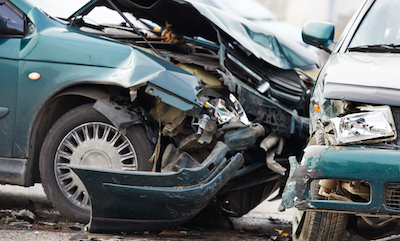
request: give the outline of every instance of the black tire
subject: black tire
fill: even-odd
[[[296,209],[294,217],[293,222],[297,222],[297,229],[295,225],[293,225],[294,229],[292,235],[294,241],[342,241],[345,233],[348,219],[348,215],[343,213],[319,212],[309,211],[301,212]],[[297,214],[296,216],[296,212],[300,212]]]
[[[341,213],[327,212],[304,211],[300,211],[295,209],[293,214],[292,237],[293,241],[342,241],[346,230],[348,219],[348,214]],[[317,132],[307,145],[325,145],[325,139],[323,133],[319,133]],[[311,195],[316,198],[319,186],[314,180],[311,185]]]
[[[95,168],[119,170],[133,170],[150,171],[152,168],[152,164],[149,159],[153,152],[153,146],[147,138],[144,128],[138,124],[130,127],[125,134],[120,134],[116,128],[112,126],[109,120],[96,110],[94,109],[92,104],[85,104],[69,111],[56,121],[46,136],[41,149],[39,167],[43,186],[48,198],[61,214],[72,220],[85,223],[89,221],[90,209],[90,202],[86,189],[81,181],[73,172],[68,169],[67,164]]]

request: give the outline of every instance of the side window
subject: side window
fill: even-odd
[[[24,36],[25,32],[25,27],[24,14],[20,11],[13,5],[11,4],[7,1],[0,1],[0,38],[5,37],[20,37]]]

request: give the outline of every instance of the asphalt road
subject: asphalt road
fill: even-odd
[[[188,226],[183,225],[169,230],[165,230],[161,233],[157,235],[147,233],[133,234],[103,234],[86,232],[83,224],[68,221],[55,210],[48,201],[41,185],[38,184],[33,187],[27,188],[17,186],[5,185],[0,185],[0,241],[17,240],[31,241],[54,240],[64,241],[75,240],[97,240],[114,241],[121,240],[125,241],[136,240],[166,240],[177,241],[198,239],[219,241],[232,240],[283,240],[287,241],[291,240],[291,232],[292,210],[288,210],[282,213],[277,211],[280,201],[270,201],[266,200],[248,214],[240,218],[235,218],[231,219],[234,229],[232,230],[227,221],[222,221],[207,223],[195,223]],[[33,211],[36,215],[35,220],[28,223],[15,222],[16,220],[10,219],[11,214],[25,209]],[[377,241],[400,241],[400,235],[393,235],[393,236],[376,240]],[[366,241],[355,234],[351,236],[347,236],[347,240],[356,241]]]
[[[280,201],[264,202],[248,214],[240,218],[231,219],[235,230],[230,229],[227,221],[217,222],[211,224],[207,223],[192,224],[188,227],[182,226],[170,230],[166,230],[156,236],[148,233],[138,234],[96,234],[85,232],[84,228],[84,224],[70,222],[59,214],[51,205],[46,196],[41,185],[38,184],[33,187],[27,188],[17,186],[5,185],[0,185],[0,213],[2,218],[0,224],[0,241],[5,240],[22,240],[26,241],[57,240],[140,240],[191,240],[195,239],[212,240],[291,240],[290,236],[292,215],[290,210],[280,214],[277,210]],[[36,213],[35,221],[27,224],[15,222],[15,220],[10,220],[10,213],[19,211],[24,209],[30,210]]]

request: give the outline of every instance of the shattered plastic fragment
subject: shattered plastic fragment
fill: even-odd
[[[315,208],[310,201],[306,196],[307,187],[309,180],[313,179],[317,179],[322,177],[322,171],[320,170],[298,164],[296,158],[294,156],[289,157],[290,171],[289,178],[284,191],[282,195],[282,201],[278,209],[279,211],[283,211],[287,208],[290,208],[295,206],[300,209],[304,209]],[[303,157],[302,163],[305,162],[305,154]]]
[[[251,123],[248,119],[246,114],[242,106],[235,96],[233,94],[229,94],[229,98],[234,105],[237,112],[239,116],[241,122],[246,125],[250,125]]]
[[[220,124],[223,124],[228,122],[235,118],[239,118],[235,115],[235,113],[230,111],[226,106],[225,101],[221,99],[219,99],[217,104],[216,107],[216,111],[215,113],[218,120]]]
[[[24,228],[32,228],[32,224],[28,223],[30,222],[24,221],[17,221],[9,223],[9,226],[12,226]]]
[[[280,139],[280,137],[278,135],[274,134],[270,134],[261,142],[260,147],[266,151],[266,152],[271,148],[277,144]]]
[[[289,158],[290,168],[291,166],[288,181],[285,187],[285,189],[282,195],[282,200],[280,205],[278,209],[280,211],[285,211],[285,209],[290,208],[294,206],[294,199],[296,195],[295,189],[296,187],[296,183],[292,178],[295,171],[298,167],[299,165],[295,156],[290,156]]]
[[[41,225],[51,226],[55,226],[57,224],[53,222],[38,221],[37,223]]]
[[[36,217],[36,215],[32,212],[26,209],[23,209],[17,212],[13,212],[16,217],[20,219],[23,219],[25,221],[31,222],[31,223],[35,221]]]
[[[279,136],[275,134],[270,134],[261,142],[260,147],[266,151],[267,153],[266,161],[268,168],[279,174],[284,175],[287,169],[283,167],[277,162],[274,160],[275,154],[279,154],[282,152],[283,146],[283,139]],[[278,148],[274,149],[276,150],[271,150],[271,148],[275,146],[279,142]]]
[[[69,227],[69,229],[76,231],[79,231],[83,229],[83,225],[79,223],[78,223],[74,224],[74,225]]]
[[[207,103],[209,105],[215,109],[215,116],[218,120],[219,124],[223,124],[236,121],[239,121],[245,125],[250,125],[251,123],[248,119],[248,118],[242,106],[239,101],[238,101],[234,95],[230,94],[229,97],[230,100],[234,106],[234,108],[230,107],[227,106],[225,101],[222,99],[218,99],[218,100],[215,106],[210,105],[212,104]]]

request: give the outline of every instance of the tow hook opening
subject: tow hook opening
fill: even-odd
[[[315,179],[310,182],[309,188],[315,188],[315,190],[311,190],[310,194],[311,193],[315,193],[315,195],[310,195],[310,200],[321,200],[338,201],[345,202],[368,203],[371,199],[371,185],[367,181],[359,180],[351,180],[329,179]]]

